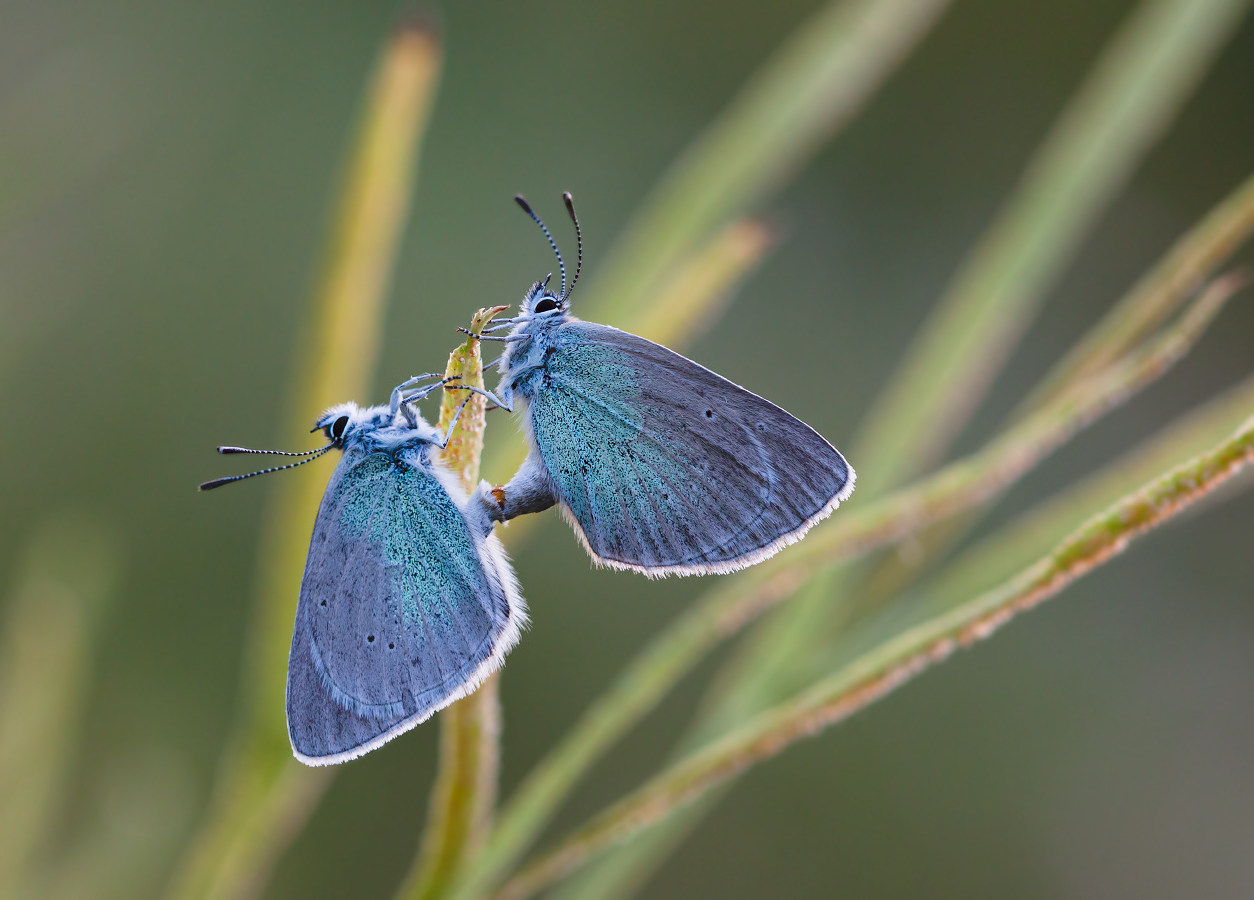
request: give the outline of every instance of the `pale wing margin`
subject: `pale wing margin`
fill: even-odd
[[[761,560],[800,538],[852,492],[855,473],[841,454],[809,426],[777,406],[664,347],[610,327],[575,321],[560,328],[548,366],[548,383],[535,393],[529,413],[532,433],[561,494],[563,510],[593,557],[607,565],[655,575],[730,572]]]
[[[453,477],[414,455],[405,461],[383,454],[345,456],[329,484],[316,522],[297,610],[289,668],[287,700],[289,731],[295,756],[310,765],[336,764],[374,749],[472,690],[503,661],[525,622],[525,607],[499,540],[472,535],[460,512],[466,501]]]

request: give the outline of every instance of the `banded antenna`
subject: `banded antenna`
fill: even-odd
[[[582,242],[581,231],[573,204],[573,198],[570,192],[564,192],[562,196],[566,207],[575,229],[577,240],[577,268],[571,283],[569,291],[564,290],[560,299],[564,302],[573,291],[580,275],[582,264]]]
[[[523,196],[519,194],[514,197],[517,204],[540,226],[558,259],[562,285],[561,294],[564,298],[566,292],[566,272],[563,259],[556,243],[550,232],[543,222],[534,211]]]
[[[318,458],[334,448],[335,444],[331,443],[317,450],[300,453],[292,453],[281,451],[252,450],[238,447],[219,447],[219,452],[226,454],[245,453],[273,455],[296,456],[304,455],[308,457],[291,464],[264,469],[241,475],[224,477],[203,483],[198,487],[198,491],[208,491],[235,482],[261,475],[301,466]]]

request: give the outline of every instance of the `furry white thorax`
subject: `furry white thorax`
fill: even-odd
[[[349,421],[336,444],[341,451],[357,450],[368,452],[389,452],[408,446],[417,446],[421,444],[439,444],[443,437],[436,428],[428,423],[411,407],[409,411],[412,421],[406,414],[406,410],[398,409],[394,414],[388,405],[362,408],[351,401],[331,407],[315,422],[315,429],[321,429],[331,439],[330,428],[337,419],[346,415]]]
[[[545,282],[535,282],[520,304],[520,318],[525,319],[509,331],[510,338],[525,336],[531,339],[507,342],[497,368],[501,376],[496,395],[512,406],[514,385],[518,378],[529,370],[542,367],[555,330],[563,324],[578,320],[569,313],[569,303],[545,287]],[[542,313],[535,313],[535,307],[546,298],[558,303],[556,309]]]

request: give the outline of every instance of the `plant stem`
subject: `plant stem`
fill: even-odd
[[[1023,173],[1021,185],[966,260],[913,345],[905,363],[871,413],[853,460],[865,454],[877,463],[858,483],[864,497],[912,476],[940,456],[969,416],[1076,249],[1146,154],[1170,125],[1249,5],[1249,0],[1146,0],[1118,32]]]
[[[949,0],[833,0],[804,22],[760,67],[721,114],[671,167],[640,208],[589,286],[588,296],[611,320],[643,306],[675,266],[719,230],[780,188],[826,141],[830,135],[851,119],[916,45],[948,5]]]
[[[260,893],[277,858],[300,830],[333,776],[334,769],[309,769],[293,760],[285,727],[284,703],[287,658],[296,600],[312,524],[326,481],[325,473],[312,466],[288,472],[278,481],[262,535],[258,597],[247,637],[244,712],[224,755],[210,805],[167,889],[170,900],[252,897]],[[411,22],[395,34],[379,60],[347,169],[319,284],[299,347],[297,371],[287,408],[286,433],[304,433],[319,411],[331,403],[369,394],[396,249],[408,213],[421,142],[439,78],[442,55],[438,38],[424,26]]]
[[[988,637],[1017,614],[1030,609],[1127,548],[1132,541],[1171,518],[1231,478],[1254,459],[1254,419],[1248,419],[1232,437],[1210,451],[1170,471],[1121,500],[1071,533],[1054,550],[999,586],[950,611],[892,637],[792,699],[760,714],[735,732],[691,754],[600,815],[503,886],[492,900],[525,900],[582,864],[593,854],[640,831],[759,762],[776,755],[799,739],[816,734],[892,691],[960,647]]]
[[[491,826],[492,813],[495,806],[500,737],[499,673],[494,673],[473,693],[440,712],[441,735],[439,765],[418,854],[396,895],[399,900],[433,900],[443,895],[465,859],[479,850]],[[457,475],[468,494],[478,482],[485,427],[486,400],[479,394],[445,389],[438,428],[447,429],[459,407],[465,404],[442,457],[446,466]],[[449,356],[445,377],[458,376],[458,384],[483,388],[481,341],[470,338]],[[481,308],[473,319],[469,330],[478,335],[494,316],[509,307]]]
[[[1007,488],[1070,437],[1154,380],[1188,351],[1243,280],[1232,276],[1216,281],[1175,326],[1107,370],[1090,377],[971,456],[950,465],[924,480],[839,517],[786,555],[760,565],[714,588],[646,647],[558,745],[537,764],[504,809],[488,845],[455,895],[458,900],[470,900],[490,890],[537,836],[581,776],[620,736],[642,718],[706,653],[772,607],[794,595],[799,587],[818,573],[983,502]]]
[[[1054,369],[1022,408],[1031,408],[1070,383],[1100,368],[1158,327],[1178,309],[1180,304],[1254,233],[1254,175],[1251,175],[1184,235],[1085,336]]]

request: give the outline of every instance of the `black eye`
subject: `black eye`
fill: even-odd
[[[328,434],[332,440],[339,440],[343,435],[349,423],[349,416],[341,416],[330,426]]]
[[[541,299],[535,306],[535,313],[543,313],[552,311],[558,308],[558,303],[554,298],[546,296]]]

